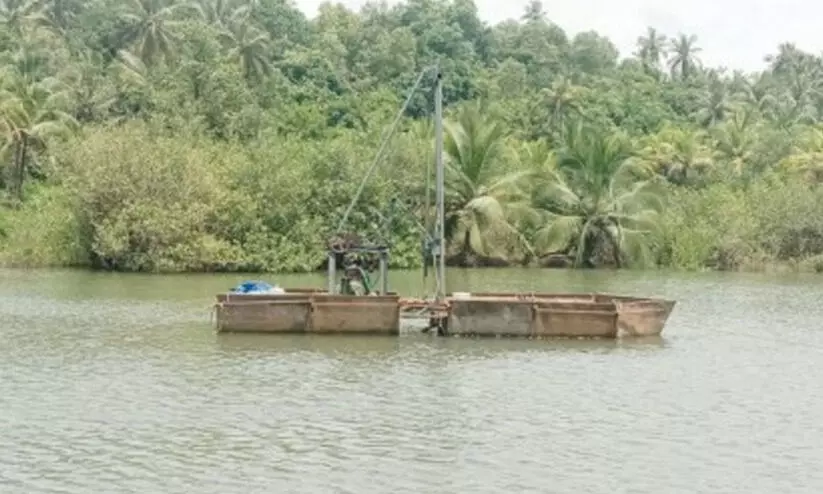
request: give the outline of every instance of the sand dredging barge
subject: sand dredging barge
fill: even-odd
[[[332,334],[400,334],[403,320],[416,318],[426,322],[424,330],[436,329],[438,334],[461,336],[564,337],[605,338],[656,336],[660,334],[675,304],[672,300],[623,296],[599,293],[489,293],[445,292],[445,232],[442,100],[442,75],[435,66],[435,195],[436,211],[431,232],[424,225],[424,274],[432,265],[435,276],[435,292],[432,297],[404,298],[389,290],[387,273],[389,249],[385,243],[372,244],[342,240],[339,236],[328,244],[327,287],[270,289],[242,293],[237,291],[218,294],[215,307],[217,331],[222,332],[307,333]],[[381,158],[383,145],[337,229],[339,233],[363,190],[363,186]],[[431,67],[421,73],[392,126],[393,131],[425,75],[431,72]],[[378,278],[377,286],[371,286],[367,267],[358,261],[366,258],[371,259]],[[337,267],[342,265],[344,269],[339,274]]]
[[[324,290],[286,289],[284,294],[219,294],[217,304],[217,331],[234,332],[369,334],[395,335],[400,333],[402,320],[408,316],[422,315],[442,335],[530,337],[568,337],[613,338],[628,336],[656,336],[660,334],[674,306],[674,301],[658,299],[625,297],[605,294],[493,293],[451,294],[438,304],[412,299],[405,299],[391,293],[369,296],[331,294]]]

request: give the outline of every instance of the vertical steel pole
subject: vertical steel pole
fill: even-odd
[[[388,292],[388,254],[385,250],[380,253],[379,263],[379,267],[381,282],[381,295],[386,295]]]
[[[328,271],[327,275],[328,279],[328,293],[332,295],[336,294],[336,265],[335,255],[333,251],[329,251],[328,256]]]
[[[446,251],[445,236],[444,185],[443,138],[443,112],[442,75],[439,65],[436,70],[435,112],[436,124],[435,130],[436,134],[436,188],[438,251],[438,266],[437,270],[438,286],[436,297],[437,302],[445,299],[446,288],[445,283],[445,259]]]

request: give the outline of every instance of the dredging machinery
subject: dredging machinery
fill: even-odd
[[[364,334],[398,335],[405,320],[418,319],[425,321],[424,331],[435,329],[438,335],[532,337],[571,337],[604,338],[655,336],[660,334],[675,305],[675,300],[622,296],[602,293],[466,292],[446,292],[445,194],[443,153],[442,74],[437,66],[421,72],[342,220],[336,236],[329,242],[327,250],[327,283],[325,287],[295,288],[273,286],[259,282],[242,284],[232,291],[218,294],[215,307],[217,330],[221,332]],[[424,269],[434,266],[435,289],[432,297],[407,298],[389,290],[388,280],[389,246],[386,242],[369,243],[353,234],[345,235],[341,232],[369,177],[380,161],[385,145],[424,77],[433,72],[435,77],[435,196],[436,210],[433,232],[424,227]],[[372,282],[370,272],[376,272],[376,283]]]

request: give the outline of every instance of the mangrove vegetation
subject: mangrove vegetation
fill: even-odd
[[[751,270],[779,267],[823,271],[823,59],[786,42],[765,56],[763,73],[745,73],[702,64],[700,40],[688,33],[638,32],[636,52],[621,56],[610,40],[595,32],[568,33],[552,22],[539,1],[533,1],[520,18],[492,25],[482,22],[472,0],[410,0],[395,6],[374,2],[357,12],[327,2],[311,20],[287,0],[0,0],[0,264],[14,266],[77,266],[126,271],[307,271],[321,267],[326,246],[421,70],[438,62],[444,75],[447,232],[451,264]],[[399,127],[345,226],[348,231],[391,243],[393,268],[419,267],[434,157],[433,80],[426,79],[410,101]]]

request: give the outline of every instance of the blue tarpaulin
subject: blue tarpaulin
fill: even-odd
[[[246,294],[263,293],[282,292],[282,290],[277,287],[262,281],[244,281],[231,290],[232,293],[241,293]]]

